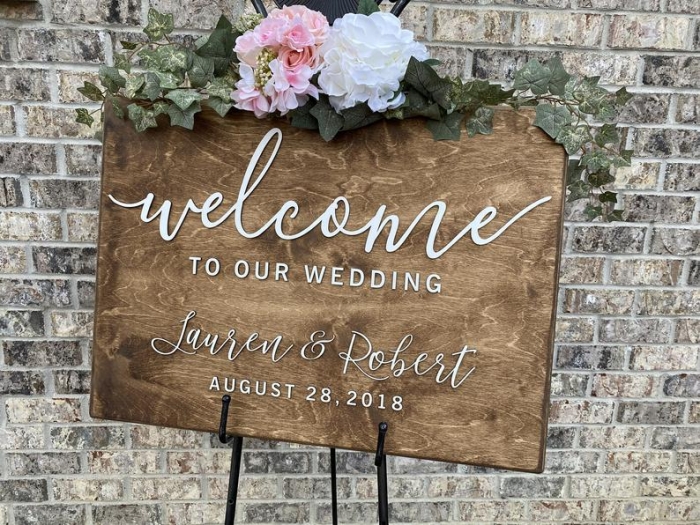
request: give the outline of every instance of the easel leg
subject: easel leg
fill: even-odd
[[[388,430],[388,423],[382,422],[379,427],[377,450],[375,458],[375,464],[377,467],[378,491],[378,516],[380,525],[388,525],[389,521],[388,512],[388,492],[386,456],[384,453],[384,445],[386,434]]]
[[[234,523],[238,489],[242,456],[243,438],[239,437],[234,437],[232,447],[232,452],[230,470],[227,501],[225,520],[225,525],[233,525]]]
[[[330,452],[330,459],[331,481],[331,488],[332,510],[332,521],[333,525],[338,525],[338,511],[337,488],[336,463],[336,449],[331,447]]]

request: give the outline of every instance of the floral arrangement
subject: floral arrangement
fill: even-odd
[[[382,119],[423,118],[434,140],[459,140],[464,129],[470,136],[492,133],[493,106],[505,104],[513,108],[534,107],[536,114],[534,123],[576,158],[569,163],[567,186],[569,201],[588,199],[585,212],[590,219],[620,220],[616,193],[605,188],[614,181],[614,169],[630,164],[631,151],[621,149],[622,138],[613,122],[619,110],[631,97],[624,88],[612,93],[598,85],[598,77],[575,78],[566,71],[558,57],[543,63],[532,60],[516,73],[512,89],[480,80],[466,81],[438,74],[435,68],[440,63],[430,58],[426,47],[390,13],[381,12],[374,0],[360,0],[358,12],[347,14],[330,25],[322,14],[299,5],[274,10],[266,17],[246,14],[233,25],[223,16],[212,33],[189,44],[181,43],[173,35],[173,16],[149,10],[144,42],[120,42],[124,52],[114,54],[114,66],[101,65],[99,72],[101,87],[87,81],[79,91],[90,100],[110,105],[116,116],[130,119],[139,132],[158,126],[158,116],[167,114],[171,125],[194,129],[194,116],[206,104],[223,117],[232,109],[253,112],[257,118],[284,117],[294,126],[318,131],[324,140],[332,140],[338,133],[369,125]],[[77,121],[91,126],[101,107],[91,112],[83,108],[77,109]]]

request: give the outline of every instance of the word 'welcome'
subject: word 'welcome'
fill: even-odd
[[[492,206],[485,207],[453,238],[442,248],[437,249],[434,245],[448,207],[445,202],[438,200],[427,205],[419,212],[403,234],[399,235],[399,216],[386,213],[388,206],[381,204],[372,218],[358,229],[350,229],[346,227],[350,217],[350,203],[345,196],[336,197],[326,210],[301,231],[285,232],[282,225],[286,217],[293,219],[300,213],[297,201],[287,200],[274,215],[258,230],[248,231],[243,223],[243,211],[245,203],[262,181],[275,159],[282,142],[282,131],[275,127],[264,136],[256,149],[249,163],[243,178],[236,202],[217,219],[209,217],[223,203],[223,195],[219,192],[211,193],[200,207],[190,198],[172,229],[169,225],[173,202],[166,200],[155,212],[151,211],[155,197],[154,193],[148,193],[144,199],[133,203],[122,202],[109,194],[110,201],[123,208],[141,208],[140,220],[147,224],[160,217],[159,230],[161,238],[169,242],[176,237],[189,213],[198,213],[205,228],[217,228],[232,215],[237,233],[247,239],[257,238],[273,227],[276,235],[283,240],[295,240],[320,227],[323,236],[331,238],[337,235],[356,236],[366,235],[365,252],[370,253],[381,234],[388,227],[385,249],[389,253],[394,252],[402,246],[422,219],[431,211],[435,213],[426,243],[426,254],[431,259],[438,259],[469,232],[475,245],[486,245],[498,238],[514,223],[533,209],[551,200],[551,196],[544,197],[526,206],[493,234],[485,238],[481,236],[480,229],[490,223],[497,216],[497,209]],[[276,141],[269,159],[255,180],[250,183],[261,157],[268,145],[276,136]]]

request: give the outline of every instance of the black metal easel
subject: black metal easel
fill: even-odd
[[[227,432],[227,424],[229,408],[231,399],[230,395],[223,395],[222,400],[222,405],[218,436],[221,443],[232,445],[232,451],[227,498],[225,520],[224,525],[234,525],[235,514],[242,456],[243,438],[238,436],[228,437]],[[388,500],[386,456],[384,452],[384,445],[388,427],[387,422],[381,422],[379,426],[377,447],[375,457],[375,463],[377,467],[378,485],[378,511],[379,525],[388,525]],[[332,507],[332,519],[333,525],[338,525],[338,513],[336,463],[336,448],[330,448],[331,491]]]

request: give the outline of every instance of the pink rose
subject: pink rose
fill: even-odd
[[[253,31],[257,42],[260,47],[269,47],[275,50],[281,45],[284,31],[286,30],[288,25],[285,20],[277,19],[268,17],[262,20],[261,22]]]
[[[304,25],[301,19],[295,18],[282,34],[281,42],[282,46],[288,47],[293,49],[299,51],[306,47],[313,46],[315,43],[315,38],[311,33]]]
[[[258,41],[254,32],[249,31],[237,38],[234,50],[239,60],[253,67],[256,65],[257,58],[262,48]]]
[[[304,66],[308,67],[314,72],[318,68],[320,59],[318,49],[314,46],[307,46],[300,50],[284,47],[279,50],[278,58],[286,70],[297,71]]]

